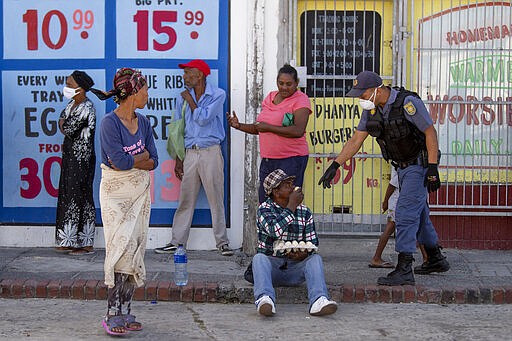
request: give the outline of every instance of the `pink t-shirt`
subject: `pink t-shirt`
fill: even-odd
[[[281,159],[296,156],[302,156],[309,155],[309,151],[305,133],[302,137],[296,138],[284,137],[268,132],[259,133],[260,147],[260,153],[262,158]],[[308,96],[298,89],[293,95],[285,99],[277,105],[272,102],[279,91],[271,91],[262,102],[262,109],[257,118],[257,122],[264,122],[272,125],[281,126],[285,113],[292,113],[301,108],[308,108],[311,115],[311,105]]]

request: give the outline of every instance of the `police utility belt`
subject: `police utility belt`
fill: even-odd
[[[409,161],[401,162],[396,161],[392,160],[391,165],[396,169],[401,168],[399,169],[404,169],[412,165],[419,165],[425,168],[428,167],[428,154],[426,151],[422,151],[415,159]]]

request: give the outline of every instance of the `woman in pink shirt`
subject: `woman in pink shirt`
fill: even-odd
[[[286,63],[278,72],[277,83],[278,91],[272,91],[267,95],[262,104],[262,109],[255,122],[248,124],[240,123],[234,111],[232,117],[227,112],[227,119],[230,126],[234,128],[250,134],[258,134],[260,143],[260,153],[262,160],[260,165],[259,174],[260,183],[259,188],[259,200],[261,204],[265,199],[265,194],[263,188],[263,179],[275,169],[282,169],[286,174],[295,176],[295,186],[302,186],[305,170],[307,165],[309,152],[305,132],[311,110],[310,99],[298,89],[298,78],[296,69]]]

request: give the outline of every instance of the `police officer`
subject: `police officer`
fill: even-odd
[[[329,188],[338,168],[359,150],[368,135],[375,137],[381,149],[384,159],[389,162],[398,170],[400,193],[396,209],[396,251],[399,252],[396,268],[385,277],[379,277],[377,283],[381,285],[396,285],[415,284],[412,263],[417,241],[425,246],[429,261],[413,269],[416,274],[425,274],[448,271],[450,267],[448,262],[442,254],[438,242],[438,236],[430,219],[426,193],[437,191],[440,186],[438,167],[438,147],[437,134],[425,105],[416,93],[400,88],[385,87],[380,76],[372,71],[362,71],[355,79],[351,90],[347,93],[346,97],[358,97],[360,105],[363,109],[361,120],[354,134],[343,147],[340,153],[324,173],[319,182],[325,188]]]

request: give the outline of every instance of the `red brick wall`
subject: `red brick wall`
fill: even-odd
[[[512,250],[512,202],[512,185],[494,184],[472,184],[466,185],[449,183],[448,185],[440,187],[439,191],[430,195],[429,202],[432,207],[431,211],[435,212],[439,215],[431,215],[431,219],[435,226],[443,246],[464,249],[483,249]],[[449,215],[442,215],[443,210],[451,213]],[[440,204],[441,208],[435,206]]]
[[[465,206],[470,205],[474,206],[491,207],[499,206],[503,207],[508,206],[512,212],[512,185],[494,184],[478,184],[466,185],[449,183],[448,185],[443,185],[437,192],[430,194],[429,201],[430,205],[448,205]]]
[[[441,245],[445,247],[465,249],[484,249],[507,250],[512,250],[512,216],[503,216],[499,217],[491,216],[431,216],[431,219],[438,233],[440,239]]]

